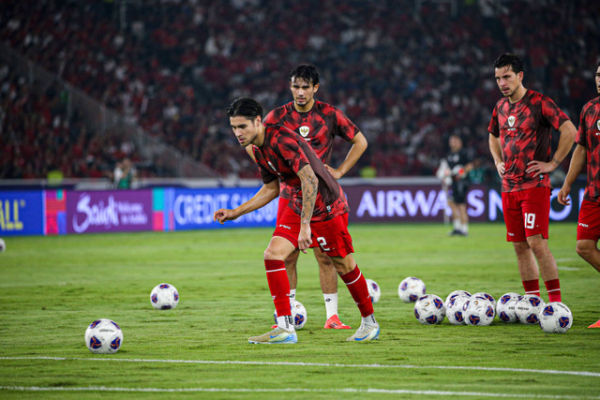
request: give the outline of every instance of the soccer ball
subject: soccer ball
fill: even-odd
[[[163,310],[172,309],[176,307],[179,301],[179,295],[177,290],[174,286],[167,283],[161,283],[153,288],[150,295],[151,305],[156,309]]]
[[[516,314],[519,321],[524,324],[535,324],[539,323],[539,311],[543,308],[544,304],[543,300],[539,296],[535,295],[526,295],[517,302],[516,307]]]
[[[476,297],[477,296],[482,296],[486,298],[491,302],[493,307],[495,308],[496,306],[496,301],[493,296],[492,297],[489,293],[483,292],[479,292],[472,295],[472,296]]]
[[[296,329],[302,329],[306,323],[307,319],[307,312],[303,304],[296,300],[292,300],[292,316],[294,323]]]
[[[423,324],[429,325],[438,324],[443,321],[445,314],[445,307],[443,301],[439,296],[432,294],[421,296],[415,303],[414,310],[415,317]]]
[[[290,300],[291,304],[292,319],[294,324],[295,329],[302,329],[306,323],[307,319],[307,313],[305,308],[302,303],[294,299]],[[275,323],[277,323],[277,313],[275,310],[273,315]]]
[[[421,279],[413,277],[406,277],[399,285],[398,290],[398,294],[401,300],[407,303],[417,301],[421,296],[425,295],[426,291],[426,287],[424,283]]]
[[[469,297],[472,295],[467,291],[465,290],[454,290],[447,296],[445,301],[444,304],[447,309],[451,299],[460,295],[463,295]]]
[[[470,295],[459,294],[450,298],[446,305],[446,316],[449,322],[454,325],[465,325],[465,312],[469,302]]]
[[[479,326],[486,326],[491,324],[495,316],[495,312],[493,304],[484,296],[472,296],[468,301],[464,315],[466,325]]]
[[[109,319],[100,319],[92,322],[85,331],[85,341],[86,345],[91,352],[101,354],[107,354],[116,353],[120,348],[123,342],[123,334],[118,324]]]
[[[0,239],[0,252],[4,252],[6,249],[6,245],[5,241],[1,238]]]
[[[572,325],[573,320],[572,313],[568,307],[561,302],[549,302],[541,310],[539,314],[540,326],[543,331],[550,333],[564,333],[569,330]]]
[[[366,279],[367,284],[369,293],[370,296],[373,304],[377,303],[378,302],[381,295],[381,291],[379,285],[374,281],[370,279]]]
[[[496,313],[499,319],[504,322],[508,323],[512,323],[518,320],[516,313],[516,305],[518,301],[523,297],[518,294],[513,292],[509,292],[501,296],[496,305]]]

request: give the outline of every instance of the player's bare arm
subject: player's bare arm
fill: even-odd
[[[586,164],[586,148],[578,143],[572,155],[570,164],[569,169],[564,182],[558,194],[557,199],[560,204],[565,205],[570,205],[570,200],[568,196],[571,190],[572,185],[578,176],[583,170]]]
[[[313,213],[314,207],[318,192],[318,179],[310,165],[305,165],[297,174],[301,182],[302,194],[301,228],[298,240],[298,245],[299,249],[304,251],[305,249],[309,248],[312,242],[310,224]]]
[[[366,150],[368,146],[368,142],[366,138],[362,133],[363,132],[358,132],[350,142],[352,145],[348,152],[344,161],[335,169],[326,164],[328,170],[335,179],[339,179],[345,175],[357,162],[362,155]]]
[[[535,160],[528,163],[527,173],[532,173],[536,176],[540,174],[551,172],[558,167],[565,157],[567,156],[573,145],[577,131],[573,123],[570,120],[566,121],[559,127],[560,135],[559,143],[556,151],[551,161],[546,162]]]
[[[505,172],[505,164],[503,160],[502,147],[501,149],[500,139],[496,137],[490,133],[489,136],[489,147],[498,173],[501,178]]]
[[[212,219],[222,224],[227,221],[235,219],[243,215],[263,207],[279,195],[279,184],[278,180],[274,180],[265,184],[264,184],[254,196],[246,202],[234,209],[220,209],[215,212]]]

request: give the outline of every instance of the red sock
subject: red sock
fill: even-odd
[[[540,296],[539,281],[538,279],[534,279],[536,280],[532,280],[522,281],[522,282],[525,292],[525,294],[531,294],[535,295]]]
[[[545,285],[548,293],[550,303],[551,302],[561,302],[561,292],[559,279],[557,278],[558,279],[549,280],[544,282]]]
[[[274,260],[264,260],[268,284],[276,310],[277,316],[291,316],[291,309],[289,297],[290,291],[290,287],[284,261]]]
[[[359,309],[363,318],[373,314],[373,306],[370,298],[366,281],[359,268],[356,265],[353,270],[344,275],[340,275],[342,279],[345,283]]]

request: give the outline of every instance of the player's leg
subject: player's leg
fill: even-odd
[[[583,200],[580,209],[578,221],[577,234],[576,251],[579,255],[600,273],[600,252],[597,246],[598,240],[600,237],[600,204],[587,200]],[[600,328],[600,319],[598,321],[588,326],[588,328]]]
[[[295,249],[285,260],[286,271],[289,279],[291,292],[290,296],[293,300],[295,297],[297,285],[297,262],[299,254],[299,250]]]
[[[468,220],[467,207],[465,202],[458,204],[458,206],[460,217],[461,226],[460,228],[462,233],[466,236],[468,235]]]
[[[516,254],[518,268],[525,294],[531,294],[540,295],[539,282],[539,272],[537,263],[534,255],[526,240],[519,242],[513,242],[514,249]]]
[[[585,260],[599,272],[600,272],[600,251],[597,247],[597,242],[593,240],[577,240],[576,245],[576,250],[577,254]]]
[[[292,320],[292,315],[289,297],[290,291],[290,287],[284,261],[295,249],[297,245],[294,241],[287,237],[283,236],[277,236],[277,229],[264,252],[264,262],[268,284],[276,311],[277,317],[277,327],[267,333],[249,338],[250,343],[268,344],[297,343],[297,337]]]
[[[548,295],[549,301],[562,301],[559,277],[557,265],[555,259],[548,246],[548,234],[550,203],[550,188],[534,188],[523,191],[525,197],[522,206],[525,230],[528,244],[537,260],[539,267],[539,272],[544,282]]]
[[[338,275],[334,264],[330,257],[318,247],[313,248],[315,257],[319,266],[319,275],[320,283],[324,299],[326,311],[326,321],[324,327],[326,329],[349,329],[350,326],[343,324],[340,320],[338,314],[338,296],[337,285]]]
[[[523,216],[521,209],[521,192],[502,192],[502,198],[503,212],[507,233],[506,240],[513,243],[513,245],[517,259],[517,264],[523,287],[526,294],[534,294],[539,296],[539,270],[533,253],[527,242],[525,232]]]
[[[366,281],[355,261],[352,255],[354,250],[352,244],[352,239],[347,229],[348,219],[348,214],[343,214],[330,220],[315,224],[311,224],[312,231],[322,251],[326,253],[330,257],[334,264],[337,272],[343,280],[359,309],[362,317],[361,325],[355,334],[347,339],[351,341],[364,341],[373,340],[377,338],[379,334],[379,326],[376,321],[373,314],[373,306],[370,298]]]
[[[453,200],[454,199],[450,198],[448,200],[448,205],[450,208],[452,213],[453,229],[449,234],[450,236],[460,235],[461,220],[460,219],[460,212],[457,205]]]
[[[600,204],[584,200],[581,205],[578,221],[576,250],[578,254],[598,271],[600,272],[600,252],[597,247],[597,243],[600,236]]]
[[[360,326],[354,334],[346,339],[348,341],[367,341],[377,339],[380,331],[379,326],[375,319],[374,314],[373,305],[368,290],[366,280],[360,270],[351,254],[348,254],[343,257],[331,257],[340,276],[346,285],[361,313],[361,322]]]

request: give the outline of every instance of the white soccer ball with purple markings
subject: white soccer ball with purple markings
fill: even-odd
[[[445,314],[445,307],[443,301],[439,296],[432,294],[429,294],[422,296],[415,302],[414,311],[415,317],[423,324],[429,325],[438,324],[443,321]]]
[[[473,297],[480,296],[487,298],[492,304],[493,307],[496,308],[496,301],[493,296],[486,292],[478,292],[472,295]]]
[[[303,304],[296,300],[292,300],[292,316],[294,323],[296,329],[301,329],[305,326],[307,319],[307,314],[306,309]]]
[[[367,284],[369,293],[370,296],[373,304],[377,303],[379,301],[381,294],[381,290],[379,285],[374,281],[370,279],[366,279]]]
[[[98,319],[91,323],[86,330],[85,335],[85,341],[86,345],[91,352],[101,354],[107,354],[116,353],[120,348],[123,342],[123,334],[118,324],[109,319]]]
[[[155,309],[163,310],[174,309],[178,305],[179,299],[179,294],[177,290],[173,285],[166,283],[160,283],[152,289],[150,296],[150,300],[152,305]]]
[[[522,297],[519,293],[510,292],[506,293],[500,297],[496,305],[496,314],[501,321],[508,323],[513,323],[518,321],[516,313],[516,304]]]
[[[468,291],[464,290],[453,290],[446,298],[444,304],[447,309],[448,307],[449,301],[453,298],[458,296],[460,295],[468,297],[472,296],[471,295]]]
[[[493,303],[483,296],[473,296],[469,298],[464,317],[466,325],[479,326],[485,326],[489,325],[493,322],[495,315],[495,311]]]
[[[564,333],[569,330],[572,325],[573,319],[571,310],[562,302],[551,302],[544,305],[539,314],[539,320],[541,329],[546,332],[551,333]]]
[[[306,323],[307,319],[307,314],[306,309],[301,302],[300,302],[292,298],[291,302],[291,306],[292,318],[295,329],[302,329]],[[275,323],[277,324],[277,313],[275,310],[273,315]]]
[[[544,306],[544,302],[539,296],[535,295],[525,295],[516,303],[516,314],[519,321],[524,324],[539,324],[539,314],[541,310]]]
[[[446,317],[451,324],[456,325],[462,325],[466,324],[465,317],[466,309],[468,305],[470,297],[464,294],[460,294],[449,298],[446,307]]]
[[[0,252],[4,252],[6,249],[6,245],[5,241],[1,238],[0,239]]]
[[[414,277],[406,277],[399,285],[398,290],[398,294],[401,300],[407,303],[411,302],[415,302],[426,293],[426,287],[424,283],[421,279]]]

